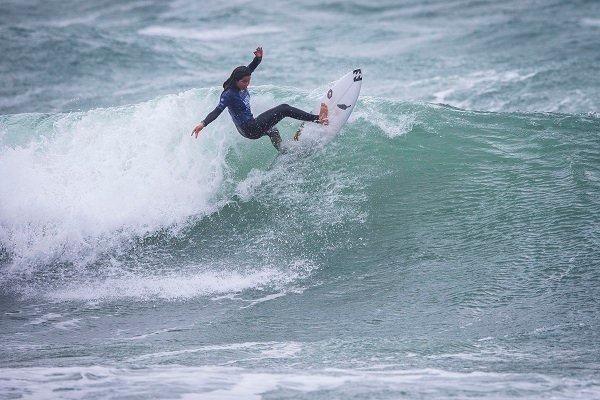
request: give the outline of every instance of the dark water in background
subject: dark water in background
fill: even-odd
[[[268,399],[529,398],[600,399],[600,302],[600,121],[598,117],[600,48],[600,5],[596,2],[525,1],[502,4],[473,1],[443,2],[236,2],[205,4],[186,2],[5,2],[0,5],[0,73],[0,291],[0,398],[247,398]],[[327,83],[358,66],[364,75],[362,95],[352,118],[337,138],[325,147],[300,147],[277,159],[268,140],[249,141],[240,137],[225,113],[194,141],[188,133],[217,104],[220,84],[234,66],[249,62],[257,44],[265,48],[265,59],[253,77],[251,91],[254,114],[284,101],[309,110]],[[278,126],[289,139],[299,124],[286,120]]]

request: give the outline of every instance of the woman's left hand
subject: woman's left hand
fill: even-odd
[[[200,132],[205,126],[204,122],[202,122],[194,128],[191,136],[194,136],[194,134],[197,139]]]
[[[263,51],[262,47],[257,47],[255,51],[254,50],[254,55],[257,57],[262,57],[263,55]]]

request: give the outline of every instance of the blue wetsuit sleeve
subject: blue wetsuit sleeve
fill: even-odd
[[[254,58],[251,63],[247,66],[252,72],[255,70],[262,60],[262,57],[254,57]]]
[[[205,126],[206,126],[216,119],[228,105],[228,97],[226,94],[221,96],[219,104],[218,104],[214,110],[209,113],[203,121]]]

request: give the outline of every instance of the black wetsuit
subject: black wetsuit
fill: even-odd
[[[286,104],[282,104],[266,111],[255,118],[253,117],[250,106],[250,96],[248,90],[241,90],[234,84],[222,92],[219,103],[215,109],[203,120],[205,127],[220,115],[225,108],[227,108],[236,127],[242,136],[251,139],[257,139],[265,135],[269,136],[275,147],[279,150],[279,144],[281,140],[279,133],[275,126],[279,122],[284,118],[288,117],[304,121],[319,122],[319,116],[314,114],[308,113],[299,109]],[[252,73],[261,61],[261,57],[255,57],[252,62],[247,66]]]

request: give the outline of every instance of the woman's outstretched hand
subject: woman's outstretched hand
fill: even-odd
[[[262,47],[257,47],[255,51],[254,50],[254,55],[257,57],[262,57],[263,55],[263,51]]]
[[[194,128],[192,132],[191,136],[194,136],[194,134],[196,139],[197,137],[200,132],[205,126],[203,122],[202,122]]]

